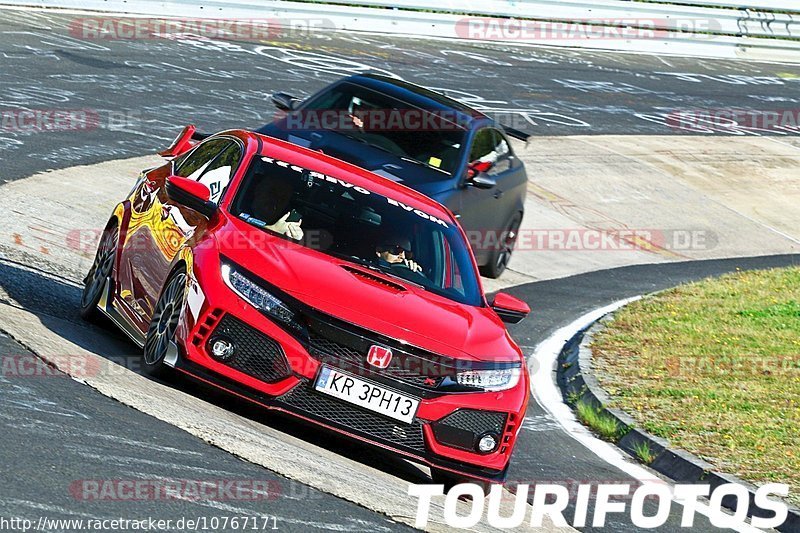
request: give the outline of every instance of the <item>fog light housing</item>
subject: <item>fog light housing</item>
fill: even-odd
[[[217,336],[209,340],[209,352],[214,358],[224,362],[230,361],[235,355],[236,348],[233,342],[224,337]]]
[[[497,448],[498,442],[497,437],[491,434],[486,434],[479,439],[477,444],[477,448],[480,453],[489,453],[493,451]]]

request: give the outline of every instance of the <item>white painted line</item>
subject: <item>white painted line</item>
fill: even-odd
[[[569,435],[601,459],[642,483],[651,482],[663,484],[664,480],[645,468],[630,461],[626,455],[617,447],[596,437],[578,421],[570,407],[562,401],[562,394],[555,380],[557,371],[557,359],[565,343],[581,330],[586,328],[605,315],[642,298],[637,296],[613,303],[585,314],[566,326],[562,327],[538,345],[533,354],[529,356],[529,368],[531,368],[531,384],[532,394],[537,403],[551,415]],[[740,532],[757,532],[762,531],[744,522],[731,529]],[[708,517],[712,514],[708,505],[698,502],[695,507],[699,514]],[[683,501],[674,497],[673,489],[673,501],[683,506]]]

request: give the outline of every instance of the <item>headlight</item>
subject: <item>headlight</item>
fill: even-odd
[[[223,279],[230,288],[249,303],[261,311],[280,322],[293,328],[297,326],[295,319],[295,313],[291,310],[279,299],[240,273],[229,265],[223,263],[221,270]]]
[[[501,369],[475,370],[462,371],[456,374],[457,381],[460,385],[479,388],[489,391],[498,391],[510,389],[517,385],[521,372],[520,368],[503,368]]]

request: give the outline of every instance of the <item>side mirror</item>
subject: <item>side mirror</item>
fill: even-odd
[[[489,189],[496,186],[496,179],[484,174],[494,167],[494,163],[487,161],[476,161],[469,164],[467,172],[467,183],[476,187],[483,189]]]
[[[209,218],[217,211],[217,205],[210,201],[210,190],[206,185],[190,179],[181,176],[171,175],[166,180],[166,191],[169,198],[173,201],[196,211]]]
[[[517,324],[527,317],[530,312],[530,308],[527,303],[517,298],[506,293],[497,293],[493,301],[490,305],[504,323]]]
[[[300,102],[300,99],[286,93],[282,92],[278,92],[271,95],[271,99],[274,105],[279,109],[285,111],[293,111]]]

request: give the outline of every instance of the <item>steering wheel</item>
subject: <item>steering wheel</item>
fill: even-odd
[[[402,262],[398,263],[391,263],[389,267],[393,270],[402,270],[402,275],[398,274],[401,277],[408,280],[419,284],[424,285],[430,282],[428,278],[423,272],[419,272],[412,270],[409,266]]]

